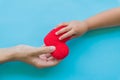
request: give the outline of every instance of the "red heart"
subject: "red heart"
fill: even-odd
[[[52,54],[52,56],[56,58],[57,59],[63,59],[67,56],[69,52],[69,50],[68,46],[64,43],[70,39],[71,38],[67,38],[63,40],[59,40],[59,37],[63,34],[57,35],[55,35],[56,32],[65,27],[66,26],[61,26],[61,27],[54,29],[48,33],[46,37],[44,38],[44,42],[46,46],[55,46],[56,48],[56,49]]]

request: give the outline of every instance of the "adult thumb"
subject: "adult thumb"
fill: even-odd
[[[54,47],[56,46],[42,46],[44,47],[37,48],[36,53],[35,51],[36,55],[39,54],[43,54],[50,53],[54,52],[56,48]]]

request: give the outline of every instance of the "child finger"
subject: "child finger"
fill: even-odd
[[[61,34],[69,31],[70,30],[72,29],[70,27],[66,27],[62,29],[57,32],[56,31],[56,35],[60,35]]]
[[[68,24],[68,22],[64,22],[60,24],[58,24],[55,28],[55,29],[62,26],[67,26]]]
[[[62,35],[59,39],[60,40],[62,40],[69,37],[72,37],[73,33],[72,29],[71,31],[68,32]]]

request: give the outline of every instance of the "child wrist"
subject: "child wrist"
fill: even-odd
[[[90,26],[88,22],[89,21],[83,21],[86,27],[87,27],[87,31],[91,30]]]

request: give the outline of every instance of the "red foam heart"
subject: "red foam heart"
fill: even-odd
[[[67,38],[63,40],[59,40],[59,37],[63,34],[57,35],[55,35],[56,32],[65,27],[66,26],[61,26],[61,27],[54,29],[48,33],[44,39],[44,42],[46,46],[55,46],[56,48],[56,49],[52,54],[52,56],[56,58],[57,59],[63,59],[67,56],[69,52],[69,48],[68,47],[65,43],[66,42],[71,38]]]

